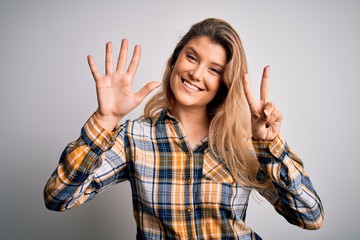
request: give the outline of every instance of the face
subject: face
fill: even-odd
[[[175,97],[175,104],[174,108],[182,107],[206,109],[207,104],[215,97],[222,83],[222,75],[226,61],[226,51],[221,45],[213,42],[207,37],[197,37],[188,42],[181,51],[173,68],[170,78],[170,83],[171,89]]]

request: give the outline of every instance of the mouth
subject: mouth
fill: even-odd
[[[182,78],[181,79],[181,80],[184,85],[184,86],[193,91],[197,92],[204,91],[204,90],[194,85],[188,81]]]

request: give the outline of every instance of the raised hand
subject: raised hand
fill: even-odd
[[[250,86],[247,74],[244,75],[243,82],[245,95],[250,108],[251,114],[251,119],[252,133],[254,140],[273,140],[278,134],[279,136],[282,120],[282,114],[271,101],[268,101],[268,86],[270,71],[270,67],[266,66],[263,71],[262,79],[260,89],[260,100],[255,99]]]
[[[113,68],[112,45],[110,41],[106,45],[105,76],[102,76],[99,72],[92,56],[88,55],[88,63],[96,84],[96,88],[98,104],[98,108],[95,113],[97,119],[103,127],[109,130],[113,130],[122,118],[142,102],[147,95],[161,84],[158,82],[149,82],[137,92],[132,91],[132,85],[135,74],[140,61],[141,49],[140,45],[135,46],[132,58],[126,71],[126,67],[128,50],[128,43],[127,39],[122,39],[121,47],[115,72]]]

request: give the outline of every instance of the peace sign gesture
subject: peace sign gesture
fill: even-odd
[[[140,61],[141,49],[140,45],[135,46],[132,58],[127,69],[126,68],[128,48],[128,40],[123,38],[117,64],[115,71],[113,69],[112,45],[110,41],[106,45],[105,76],[100,75],[92,56],[88,55],[88,63],[96,84],[96,88],[98,104],[98,108],[95,113],[96,118],[105,129],[112,130],[115,128],[121,119],[143,101],[146,96],[157,87],[161,84],[158,82],[150,82],[137,92],[132,91],[132,85],[135,74]]]
[[[266,66],[263,71],[262,79],[260,89],[260,100],[256,100],[252,92],[249,82],[247,74],[245,74],[243,80],[244,88],[244,92],[251,111],[251,121],[252,135],[255,140],[273,140],[278,134],[279,136],[282,120],[282,114],[276,107],[272,102],[268,101],[268,86],[270,71],[270,67]]]

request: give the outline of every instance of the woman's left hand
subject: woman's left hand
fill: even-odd
[[[256,140],[273,140],[278,134],[279,136],[282,120],[282,113],[276,108],[275,104],[268,100],[268,86],[270,71],[270,67],[266,66],[263,71],[262,79],[260,89],[260,100],[255,99],[246,73],[243,78],[243,83],[245,95],[250,108],[251,114],[251,124],[253,139]]]

